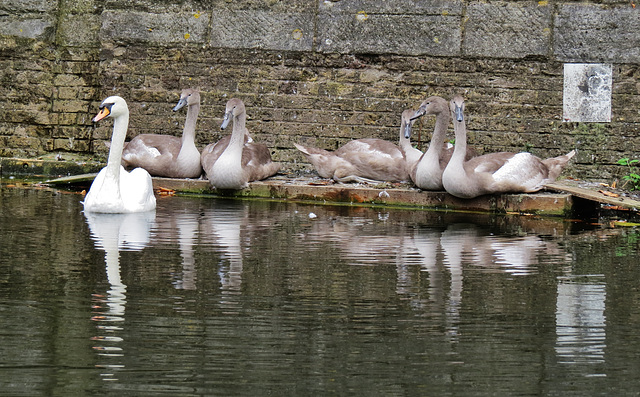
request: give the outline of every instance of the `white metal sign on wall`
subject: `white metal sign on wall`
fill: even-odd
[[[572,64],[564,64],[563,116],[563,120],[570,122],[611,122],[611,117],[612,67],[610,64]]]

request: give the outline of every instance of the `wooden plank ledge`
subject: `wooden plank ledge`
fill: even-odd
[[[615,207],[619,207],[636,212],[640,210],[640,201],[625,196],[614,197],[603,194],[599,188],[593,183],[570,180],[561,180],[545,186],[546,189],[555,192],[561,192],[568,193],[576,197]]]

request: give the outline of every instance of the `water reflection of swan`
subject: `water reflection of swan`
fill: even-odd
[[[247,206],[238,206],[237,203],[228,203],[229,206],[219,205],[211,211],[207,212],[203,217],[204,237],[213,242],[222,249],[223,253],[219,266],[219,276],[223,291],[240,291],[242,280],[243,262],[241,233],[243,224],[246,223],[247,215]]]
[[[195,266],[195,260],[193,252],[197,237],[199,226],[199,215],[195,213],[188,213],[184,212],[176,215],[180,253],[182,258],[182,277],[174,283],[177,289],[195,290],[196,286],[197,274]]]
[[[140,251],[149,243],[150,230],[154,222],[155,212],[146,212],[115,214],[91,213],[85,211],[85,215],[95,247],[105,252],[106,272],[110,287],[104,299],[93,303],[100,307],[102,303],[106,304],[105,311],[91,318],[98,323],[97,328],[106,334],[92,338],[93,340],[112,343],[93,347],[103,356],[118,357],[125,355],[122,349],[113,343],[119,343],[122,339],[116,335],[123,327],[113,324],[122,324],[125,320],[124,316],[126,305],[126,284],[122,281],[120,271],[120,250]],[[116,368],[123,366],[119,364],[109,364],[105,367]]]
[[[515,275],[522,275],[529,274],[533,271],[531,267],[533,264],[537,263],[541,253],[549,252],[554,247],[550,247],[550,243],[543,241],[540,237],[531,235],[520,237],[496,237],[491,239],[489,243],[494,257],[494,264],[498,266],[505,272]]]
[[[181,258],[181,271],[177,270],[172,273],[174,279],[172,282],[176,289],[195,290],[197,287],[197,272],[195,264],[194,248],[198,242],[200,224],[200,211],[191,209],[184,207],[184,201],[168,199],[159,201],[154,231],[154,245],[169,245],[178,244]]]

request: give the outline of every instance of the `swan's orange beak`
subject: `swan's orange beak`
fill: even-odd
[[[92,121],[95,122],[97,122],[109,116],[110,112],[110,106],[101,106],[100,109],[99,113],[94,117]]]

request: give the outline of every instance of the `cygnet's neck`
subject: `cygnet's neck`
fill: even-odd
[[[405,136],[406,122],[403,120],[400,127],[399,140],[400,146],[403,151],[405,153],[412,148],[411,144],[410,139]]]
[[[200,103],[197,103],[189,106],[188,105],[185,125],[183,130],[182,141],[183,146],[185,143],[194,142],[195,138],[196,125],[200,107]]]
[[[449,122],[449,118],[447,112],[440,112],[436,114],[436,118],[433,135],[429,147],[425,156],[429,157],[433,157],[435,159],[439,159],[442,149],[444,145],[444,140]]]
[[[241,148],[244,144],[244,138],[246,127],[246,116],[244,112],[243,112],[233,118],[233,126],[231,138],[229,145],[229,147],[237,147]]]
[[[459,163],[463,163],[466,156],[467,148],[467,140],[466,125],[465,120],[459,121],[454,117],[453,122],[454,126],[455,142],[454,150],[450,162],[453,162],[454,160]]]

